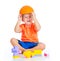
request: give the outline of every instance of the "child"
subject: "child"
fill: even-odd
[[[14,30],[16,33],[22,33],[21,40],[20,40],[13,38],[11,40],[11,44],[14,46],[18,46],[19,48],[22,52],[26,50],[31,50],[32,51],[38,49],[44,50],[45,48],[45,44],[39,42],[38,38],[37,33],[41,28],[40,24],[39,23],[36,18],[36,16],[33,9],[29,6],[25,6],[23,7],[22,7],[19,14],[17,23]],[[21,24],[21,22],[22,21],[25,23]]]

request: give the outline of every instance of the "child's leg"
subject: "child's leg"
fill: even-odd
[[[18,46],[21,51],[25,51],[25,49],[21,46],[18,44],[18,40],[14,38],[13,37],[10,41],[13,46]]]
[[[26,49],[29,50],[31,50],[32,51],[40,49],[43,50],[45,49],[45,44],[41,43],[38,44],[38,45],[30,49]]]

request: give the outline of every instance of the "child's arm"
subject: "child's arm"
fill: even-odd
[[[37,30],[38,32],[41,28],[41,27],[38,21],[37,21],[35,13],[33,11],[32,16],[33,14],[33,20]]]
[[[21,15],[19,15],[18,18],[18,20],[14,29],[14,30],[16,33],[20,33],[22,30],[19,26],[21,23],[21,18],[22,20]]]

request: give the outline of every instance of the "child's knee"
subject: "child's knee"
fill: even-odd
[[[14,43],[16,39],[15,38],[11,38],[10,42],[13,43]]]
[[[45,49],[46,45],[45,44],[41,44],[43,45],[43,51]]]
[[[46,46],[46,45],[42,43],[38,44],[40,45],[41,50],[44,50]]]

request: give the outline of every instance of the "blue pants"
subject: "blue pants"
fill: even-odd
[[[30,42],[25,42],[18,40],[18,42],[23,48],[28,49],[32,48],[38,45],[38,43]]]

